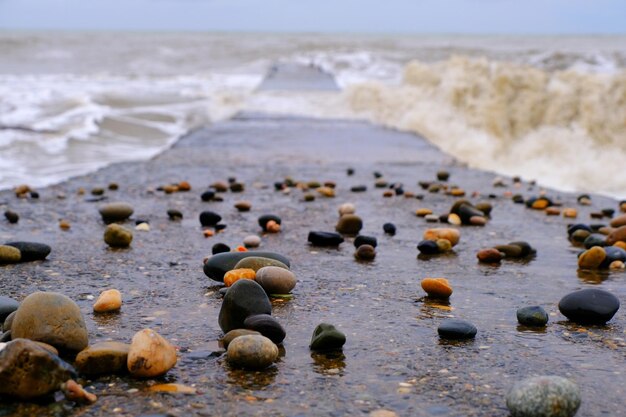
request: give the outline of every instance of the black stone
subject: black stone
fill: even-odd
[[[583,243],[585,248],[588,249],[593,248],[591,247],[598,246],[603,247],[607,245],[606,240],[606,236],[601,234],[593,233],[592,233],[585,239]]]
[[[363,185],[359,185],[351,187],[351,192],[363,192],[367,191],[367,186]]]
[[[271,314],[271,305],[268,297],[262,287],[253,280],[242,279],[235,282],[227,291],[220,310],[218,320],[219,325],[223,332],[226,333],[231,330],[242,328],[244,327],[244,322],[248,317],[261,314]]]
[[[346,341],[346,336],[331,324],[326,323],[322,323],[315,327],[310,344],[310,349],[316,351],[322,351],[337,350],[342,348]]]
[[[417,245],[417,249],[423,254],[429,255],[434,254],[438,254],[440,251],[438,246],[436,242],[431,240],[423,240]]]
[[[218,224],[217,223],[214,227],[216,231],[220,231],[226,229],[227,227],[227,225],[222,223]]]
[[[620,261],[626,263],[626,250],[619,247],[613,246],[607,246],[603,248],[605,249],[606,257],[600,266],[600,268],[608,268],[611,263],[615,261]]]
[[[43,243],[29,242],[17,241],[19,242],[9,242],[4,245],[15,247],[20,250],[21,254],[21,262],[28,262],[38,260],[43,260],[49,255],[51,251],[51,247]]]
[[[375,178],[380,179],[378,178],[382,178],[383,174],[377,171],[376,170],[373,174]]]
[[[211,190],[210,190],[203,192],[201,195],[201,200],[205,202],[207,202],[213,200],[215,197],[215,192]]]
[[[449,319],[443,321],[438,327],[437,331],[440,337],[444,339],[469,339],[474,338],[477,333],[477,328],[471,323],[463,320],[453,319]]]
[[[239,182],[232,182],[229,187],[231,192],[237,193],[238,192],[243,192],[245,187],[244,188],[244,184]]]
[[[141,218],[136,220],[135,221],[135,225],[138,225],[144,223],[149,224],[149,221],[147,219],[143,219]]]
[[[10,210],[6,210],[4,214],[6,219],[10,222],[9,223],[15,224],[16,223],[19,221],[19,215],[15,212]]]
[[[263,257],[277,260],[289,267],[291,261],[282,255],[276,253],[263,251],[249,251],[247,252],[233,252],[214,254],[204,265],[203,270],[206,275],[210,278],[217,281],[223,281],[224,274],[234,268],[234,267],[241,259],[252,256],[259,257]]]
[[[542,327],[546,325],[549,319],[547,312],[540,306],[529,306],[518,309],[516,313],[518,322],[522,325],[532,327]]]
[[[612,294],[603,290],[592,288],[572,292],[561,299],[558,306],[561,313],[566,316],[569,320],[582,324],[603,324],[610,320],[620,307],[620,301]]]
[[[377,245],[377,241],[376,237],[362,235],[358,235],[355,239],[354,242],[354,246],[357,248],[363,244],[367,244],[375,248]]]
[[[275,182],[274,185],[274,187],[276,191],[280,191],[284,189],[285,187],[285,183],[283,182]]]
[[[210,211],[204,211],[200,214],[199,218],[200,222],[203,227],[209,227],[214,226],[220,222],[222,218],[220,215],[214,212]]]
[[[220,253],[229,252],[231,250],[229,246],[223,243],[217,243],[213,245],[212,250],[212,254],[215,255]]]
[[[348,176],[352,176],[355,172],[356,171],[352,168],[348,168],[346,172]]]
[[[169,209],[168,211],[167,209],[168,218],[169,216],[170,220],[181,220],[183,217],[183,213],[180,211],[176,209]]]
[[[344,238],[340,234],[332,232],[314,231],[310,231],[308,235],[308,242],[315,246],[337,246],[343,242],[344,242]]]
[[[568,235],[570,236],[575,232],[578,230],[584,230],[589,232],[592,233],[593,231],[590,226],[589,226],[585,224],[576,224],[572,225],[569,225],[567,231]]]
[[[403,195],[404,193],[404,189],[402,187],[398,187],[394,189],[396,195]]]
[[[605,208],[600,211],[602,212],[604,216],[609,217],[613,217],[615,210],[612,208]]]
[[[395,235],[396,233],[396,227],[394,224],[390,223],[386,223],[383,225],[383,229],[385,233],[391,235]]]
[[[30,193],[30,197],[34,199],[38,199],[40,196],[39,192],[35,191],[31,191]]]
[[[272,220],[276,222],[279,226],[282,222],[281,218],[275,215],[271,214],[265,214],[267,215],[263,215],[258,218],[258,223],[261,228],[265,231],[267,231],[267,223]]]
[[[10,330],[5,332],[0,336],[0,343],[7,343],[11,341],[12,339],[11,332]]]
[[[9,297],[5,296],[0,296],[0,324],[4,322],[7,316],[18,309],[19,303],[15,300]]]
[[[284,329],[276,319],[270,315],[266,314],[259,314],[257,315],[249,316],[244,321],[244,328],[256,331],[260,333],[271,340],[276,344],[281,344],[287,334]]]

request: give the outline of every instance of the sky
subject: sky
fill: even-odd
[[[626,34],[626,0],[0,0],[0,29],[47,30],[99,30],[234,31],[309,32],[405,33],[533,34]]]

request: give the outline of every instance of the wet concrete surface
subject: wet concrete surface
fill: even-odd
[[[0,241],[29,240],[48,243],[54,248],[46,261],[0,267],[0,293],[21,300],[36,290],[62,292],[76,301],[85,315],[92,343],[108,340],[129,342],[134,332],[150,326],[180,348],[178,365],[158,380],[139,380],[126,376],[110,376],[82,381],[100,399],[92,406],[78,406],[66,401],[32,404],[2,400],[0,415],[80,416],[162,414],[180,416],[254,415],[263,416],[328,416],[365,415],[381,407],[405,416],[507,416],[504,395],[514,382],[530,375],[551,374],[569,377],[579,384],[584,397],[579,416],[619,416],[625,407],[626,377],[623,370],[626,347],[623,308],[608,325],[582,327],[568,323],[556,306],[562,295],[587,286],[607,289],[623,301],[626,297],[625,272],[577,273],[576,249],[567,241],[566,226],[571,220],[527,209],[502,195],[507,189],[530,197],[540,190],[525,183],[521,187],[493,188],[494,174],[469,169],[451,159],[419,137],[361,123],[243,114],[234,119],[194,132],[151,161],[115,165],[41,190],[39,200],[17,199],[11,191],[0,192],[0,210],[12,209],[22,216],[18,225],[0,221]],[[261,250],[276,251],[289,257],[298,281],[292,300],[273,302],[273,314],[287,330],[283,356],[274,367],[258,373],[231,369],[216,344],[221,335],[217,320],[221,301],[217,293],[221,285],[202,274],[202,260],[217,241],[236,246],[249,234],[260,233],[257,216],[270,213],[283,217],[282,233],[263,235]],[[446,213],[457,198],[422,190],[416,182],[433,179],[440,168],[451,172],[449,182],[482,194],[474,203],[496,193],[491,220],[485,227],[461,226],[461,241],[450,254],[419,259],[416,246],[429,224],[414,215],[416,208],[428,207],[438,214]],[[309,247],[306,237],[309,230],[334,231],[339,203],[353,202],[364,222],[362,233],[378,237],[377,258],[371,262],[356,262],[351,237],[337,249]],[[98,213],[99,202],[87,202],[91,188],[105,187],[111,182],[119,183],[119,191],[106,191],[106,201],[124,201],[134,205],[135,213],[125,225],[134,228],[134,219],[149,219],[151,232],[136,232],[131,248],[111,250],[103,242],[104,225]],[[475,255],[479,249],[515,240],[528,240],[538,251],[531,261],[503,261],[499,266],[478,264]],[[303,192],[295,189],[288,195],[275,191],[272,184],[289,176],[301,181],[336,181],[336,197],[303,202]],[[314,327],[321,322],[333,323],[348,336],[341,354],[313,354],[307,349]],[[449,316],[469,320],[479,328],[475,341],[442,343],[436,333],[437,324]],[[518,327],[514,311],[525,305],[542,305],[551,316],[547,329],[537,331]],[[125,301],[120,314],[93,315],[91,297],[110,287],[121,290]],[[426,277],[447,277],[455,290],[448,304],[424,299],[419,280]],[[200,195],[213,181],[235,177],[246,184],[244,193],[223,193],[224,202],[201,202]],[[593,206],[578,206],[575,195],[549,191],[549,195],[579,210],[578,222],[601,223],[588,217],[590,212],[618,205],[615,201],[593,195]],[[405,190],[425,195],[423,200],[402,197],[382,198],[383,189],[374,188],[374,171],[379,171],[391,183],[403,183]],[[215,236],[205,239],[197,217],[205,209],[218,212],[229,227]],[[146,388],[156,383],[175,382],[196,387],[197,395],[176,395],[148,392]],[[150,189],[186,179],[194,189],[167,195]],[[252,211],[240,214],[232,205],[243,199],[252,201]],[[185,216],[181,222],[169,221],[166,210],[177,207]],[[394,237],[383,234],[382,224],[393,221],[399,230]],[[367,184],[367,193],[350,193],[350,186]],[[58,229],[60,218],[72,222],[69,232]],[[348,167],[355,168],[353,177],[345,174]],[[87,195],[76,194],[80,187],[87,189]]]

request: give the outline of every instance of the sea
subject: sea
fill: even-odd
[[[626,199],[626,36],[517,36],[213,33],[51,32],[0,32],[0,190],[26,183],[39,188],[116,162],[147,159],[159,154],[191,129],[223,121],[242,111],[284,114],[321,118],[365,120],[395,129],[417,133],[468,166],[537,181],[541,185],[565,191],[598,193]],[[335,91],[266,90],[258,88],[269,70],[279,64],[314,66],[333,75],[339,88]]]

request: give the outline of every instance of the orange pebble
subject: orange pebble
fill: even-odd
[[[186,181],[183,181],[178,184],[178,190],[181,191],[189,191],[191,190],[191,186],[190,183]]]
[[[567,218],[576,218],[577,216],[577,210],[573,208],[567,208],[563,209],[563,216]]]
[[[256,273],[253,269],[245,268],[241,268],[239,269],[235,269],[227,272],[224,276],[224,282],[227,287],[229,287],[233,284],[240,279],[247,279],[254,280],[256,277]]]
[[[211,237],[214,236],[215,232],[209,229],[205,229],[204,231],[203,229],[203,234],[205,238]]]
[[[424,291],[431,297],[438,298],[442,298],[446,299],[449,298],[453,291],[447,279],[443,278],[426,278],[421,281],[421,285]]]
[[[235,249],[236,252],[246,252],[249,250],[243,246],[237,246]]]
[[[614,243],[613,246],[619,247],[625,250],[626,250],[626,242],[620,241],[618,241]]]
[[[69,230],[71,227],[71,225],[69,221],[65,220],[61,220],[59,223],[59,227],[63,230]]]
[[[560,209],[556,207],[547,207],[545,211],[547,215],[560,215]]]
[[[276,233],[280,232],[281,228],[280,224],[273,220],[271,220],[266,223],[266,228],[267,232],[272,233]]]

